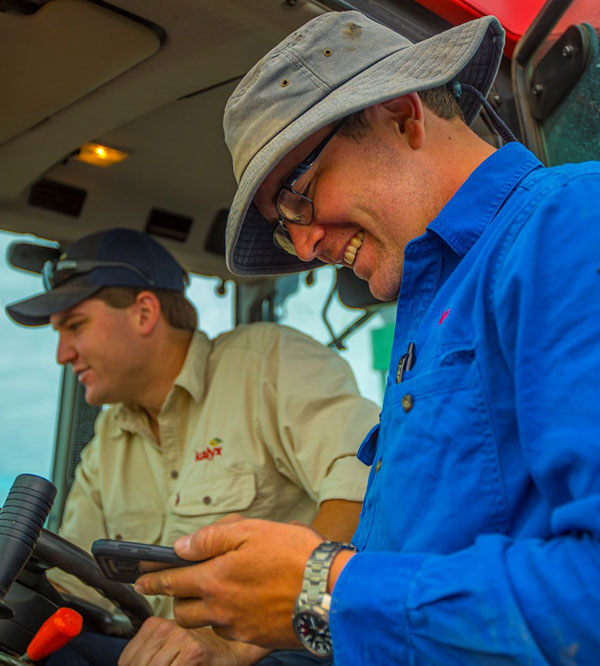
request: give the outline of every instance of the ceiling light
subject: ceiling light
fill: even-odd
[[[104,167],[108,167],[123,161],[129,157],[130,153],[106,146],[102,144],[89,142],[91,143],[85,143],[80,147],[79,152],[75,157],[76,160],[95,166]]]

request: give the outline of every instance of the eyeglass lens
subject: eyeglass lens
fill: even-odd
[[[287,229],[285,227],[281,221],[275,228],[273,235],[273,239],[275,246],[287,253],[297,257],[297,253],[292,240]]]

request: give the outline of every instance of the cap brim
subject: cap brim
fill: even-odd
[[[101,289],[102,285],[71,285],[67,283],[57,288],[22,301],[6,305],[6,312],[15,322],[24,326],[38,326],[47,325],[51,315],[67,310],[90,297]]]
[[[236,275],[265,275],[290,273],[311,269],[321,262],[304,263],[299,258],[282,253],[272,242],[272,225],[251,204],[258,187],[282,158],[296,146],[319,129],[357,111],[402,95],[443,85],[455,79],[475,87],[485,96],[491,87],[501,60],[505,35],[496,17],[489,16],[456,27],[400,50],[382,59],[331,92],[272,139],[252,159],[243,173],[229,213],[226,235],[226,256],[228,268]],[[475,96],[465,93],[459,100],[466,121],[469,125],[479,112],[480,103]],[[390,72],[396,72],[397,76],[390,76]]]

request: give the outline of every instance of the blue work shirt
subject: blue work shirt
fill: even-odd
[[[358,457],[372,467],[360,522],[354,541],[359,550],[339,576],[333,594],[330,618],[336,663],[340,666],[366,665],[599,664],[600,655],[600,162],[545,168],[521,144],[512,143],[495,152],[476,169],[421,236],[406,246],[392,357],[380,423],[367,435]],[[414,345],[414,364],[398,381],[397,368],[411,341]]]

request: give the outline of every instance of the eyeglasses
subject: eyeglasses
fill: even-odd
[[[276,207],[279,218],[273,234],[273,241],[275,246],[287,253],[297,256],[292,239],[285,223],[291,223],[306,226],[312,224],[314,213],[313,201],[305,195],[295,190],[294,186],[301,177],[310,169],[329,142],[341,127],[343,122],[336,125],[331,131],[317,146],[293,171],[283,184],[277,196]]]
[[[129,264],[122,262],[100,261],[81,259],[82,260],[70,259],[64,260],[49,260],[45,262],[41,271],[44,289],[48,291],[57,287],[63,284],[74,276],[87,273],[97,268],[119,268],[128,270],[134,272],[144,280],[148,284],[153,285],[154,281],[137,268]]]

